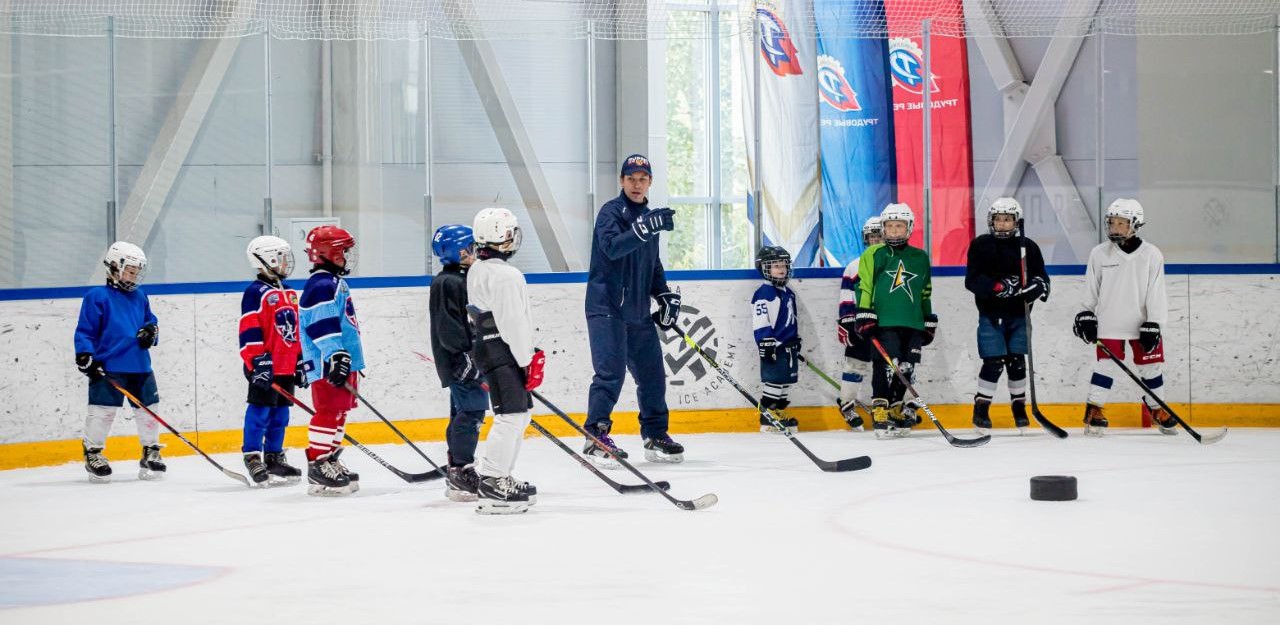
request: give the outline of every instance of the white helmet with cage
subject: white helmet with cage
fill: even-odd
[[[104,257],[103,263],[107,268],[107,279],[108,283],[124,291],[133,291],[141,284],[146,273],[147,265],[147,259],[142,249],[134,244],[122,241],[111,244]]]
[[[867,219],[862,228],[862,236],[864,245],[869,245],[869,237],[876,236],[883,238],[883,231],[880,216],[872,216]]]
[[[478,245],[508,255],[516,253],[520,247],[522,239],[521,231],[516,217],[511,211],[505,208],[485,208],[476,215],[473,224],[473,238]]]
[[[996,199],[989,208],[987,214],[987,222],[990,234],[998,238],[1009,238],[1017,232],[1017,225],[1022,221],[1023,215],[1022,208],[1017,200],[1011,197],[1002,197]],[[1000,231],[995,228],[995,215],[1009,215],[1013,217],[1016,227],[1007,231]]]
[[[1108,238],[1113,241],[1118,242],[1132,237],[1145,223],[1144,209],[1136,199],[1120,198],[1112,202],[1106,212],[1105,219],[1116,217],[1127,220],[1130,225],[1129,231],[1126,235],[1112,234],[1108,226]]]
[[[267,235],[254,238],[249,244],[246,253],[251,267],[261,273],[271,272],[280,279],[288,278],[294,267],[294,257],[289,242],[279,237]]]
[[[889,222],[894,221],[901,221],[906,223],[906,232],[904,237],[891,239],[888,235],[887,228],[885,231],[885,242],[891,245],[900,245],[905,243],[910,237],[913,231],[914,221],[914,215],[910,207],[904,203],[890,203],[882,211],[880,215],[880,220],[882,228]]]

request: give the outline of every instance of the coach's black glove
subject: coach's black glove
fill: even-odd
[[[662,231],[674,231],[674,210],[670,208],[658,208],[650,211],[636,218],[632,226],[634,231],[640,239],[646,241],[655,233]]]
[[[679,293],[671,292],[666,292],[655,296],[659,307],[652,317],[656,325],[660,328],[667,330],[675,327],[679,315],[681,304],[681,297]]]

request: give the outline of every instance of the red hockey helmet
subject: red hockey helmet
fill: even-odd
[[[328,262],[342,267],[349,272],[354,268],[355,260],[354,251],[355,239],[348,231],[340,227],[331,225],[322,225],[311,230],[306,237],[306,242],[308,246],[306,250],[310,261],[314,264]]]

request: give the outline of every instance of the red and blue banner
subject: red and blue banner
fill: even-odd
[[[883,2],[868,1],[851,8],[846,0],[815,0],[814,8],[818,35],[817,79],[819,103],[822,188],[822,230],[826,264],[841,267],[855,260],[863,250],[861,230],[867,218],[876,215],[895,198],[895,165],[891,90],[887,68],[888,46],[884,39],[826,38],[823,33],[836,33],[851,19],[861,23],[882,23],[885,19]]]
[[[931,259],[934,265],[963,265],[966,261],[967,248],[974,235],[972,153],[968,90],[967,44],[963,38],[934,35],[931,39],[931,76],[924,76],[921,37],[892,36],[896,33],[920,33],[919,0],[884,0],[884,8],[891,37],[888,43],[888,66],[891,77],[897,173],[898,201],[907,203],[916,214],[916,229],[911,239],[912,245],[923,246],[923,92],[928,88],[931,101],[932,230]],[[962,14],[961,0],[935,0],[935,14]]]

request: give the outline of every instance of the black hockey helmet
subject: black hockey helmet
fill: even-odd
[[[765,246],[759,250],[756,256],[756,267],[764,279],[779,287],[784,287],[792,276],[792,259],[788,251],[780,246]],[[771,268],[778,263],[784,264],[786,269],[785,277],[778,278],[772,275]]]

